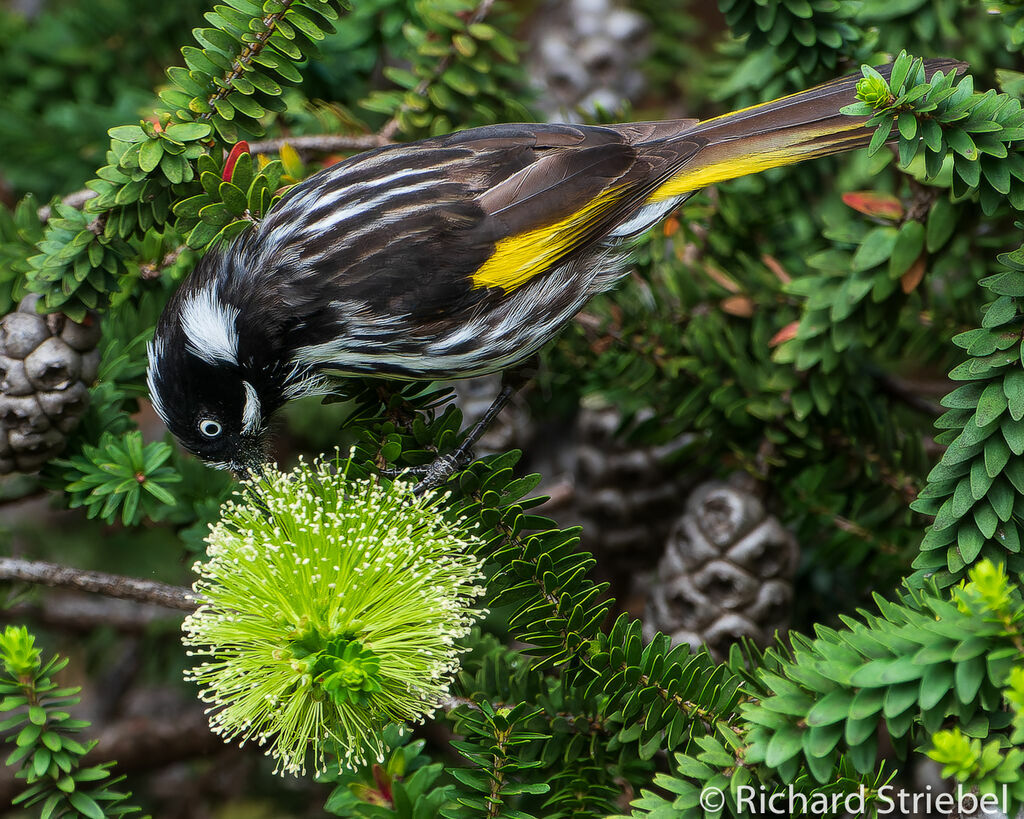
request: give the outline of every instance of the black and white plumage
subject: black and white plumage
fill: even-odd
[[[855,100],[855,76],[703,123],[687,120],[597,127],[533,124],[498,125],[371,151],[331,167],[292,188],[264,220],[225,249],[210,250],[168,303],[150,348],[149,388],[154,407],[181,444],[207,461],[241,472],[262,461],[269,417],[290,398],[329,391],[337,376],[357,374],[433,380],[473,376],[507,368],[538,351],[595,293],[608,289],[621,274],[626,255],[621,242],[649,228],[699,188],[724,179],[865,145],[871,134],[860,119],[840,115],[839,109]],[[930,61],[928,73],[956,66],[950,61]]]

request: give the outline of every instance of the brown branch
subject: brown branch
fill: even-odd
[[[99,627],[109,627],[126,634],[139,634],[147,631],[155,624],[180,624],[180,618],[162,606],[112,598],[101,598],[75,592],[58,591],[43,596],[41,600],[19,602],[0,610],[0,621],[16,623],[31,621],[50,628],[73,633],[87,633]]]
[[[188,588],[152,581],[94,571],[81,570],[47,562],[22,560],[15,558],[0,558],[0,580],[14,580],[52,587],[73,589],[100,594],[109,597],[159,605],[168,608],[183,611],[193,611],[199,602],[197,596]]]
[[[202,707],[188,707],[173,716],[160,718],[142,716],[120,720],[105,727],[97,736],[97,745],[82,759],[85,766],[113,760],[117,761],[117,773],[151,770],[171,763],[211,754],[224,747],[224,740],[211,732],[207,718]]]
[[[81,189],[63,197],[61,201],[62,203],[78,209],[82,208],[86,202],[98,195],[96,192],[88,189]],[[52,217],[52,209],[48,204],[37,209],[37,215],[41,222],[46,222]]]
[[[913,390],[911,386],[901,379],[888,373],[878,373],[875,378],[882,392],[899,401],[914,410],[935,419],[946,411],[941,405],[922,396]]]
[[[353,135],[331,134],[312,135],[274,138],[250,143],[250,153],[255,154],[270,154],[279,151],[283,145],[288,144],[296,150],[320,153],[349,152],[362,152],[394,143],[382,134],[363,134]],[[62,198],[62,203],[79,209],[88,201],[98,195],[93,190],[83,189],[74,192]],[[47,205],[38,208],[37,213],[40,220],[44,222],[52,217],[52,208]]]
[[[250,152],[254,154],[264,154],[275,153],[286,144],[298,151],[306,151],[322,153],[345,152],[351,151],[360,152],[391,144],[392,141],[379,134],[346,135],[338,134],[322,134],[320,135],[282,137],[249,143]]]
[[[424,97],[431,85],[436,82],[452,63],[457,52],[453,43],[449,47],[448,51],[436,64],[432,73],[421,81],[412,92],[417,97]],[[392,140],[399,130],[399,117],[411,108],[407,104],[403,104],[389,122],[385,124],[380,131],[380,135],[387,140]],[[495,0],[482,0],[466,22],[467,28],[484,20],[494,4]]]
[[[16,505],[23,502],[27,502],[48,495],[48,490],[44,486],[38,484],[29,487],[23,494],[0,497],[0,507]]]

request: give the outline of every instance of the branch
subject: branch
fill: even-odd
[[[212,733],[204,710],[200,707],[189,707],[172,716],[139,716],[131,717],[109,724],[96,736],[97,744],[84,758],[84,764],[96,764],[116,759],[118,772],[134,772],[150,770],[183,760],[189,760],[214,753],[224,747],[224,740]]]
[[[324,134],[320,135],[283,137],[250,143],[250,152],[254,154],[267,154],[276,152],[286,144],[298,151],[306,151],[326,153],[354,151],[360,152],[387,145],[393,144],[391,140],[379,134],[344,135],[340,134]]]
[[[96,593],[115,598],[155,604],[168,608],[184,611],[194,611],[199,601],[191,589],[158,582],[100,572],[82,570],[41,561],[28,561],[15,558],[0,558],[0,580],[16,580],[58,588],[66,588]]]
[[[89,189],[82,189],[69,194],[61,199],[61,203],[79,209],[89,200],[97,196],[97,193]],[[46,222],[52,217],[52,209],[48,204],[37,209],[37,215],[41,222]]]
[[[876,380],[882,391],[894,399],[900,401],[910,408],[934,419],[942,415],[945,410],[941,405],[916,393],[909,384],[894,376],[884,373],[876,373]]]
[[[155,624],[180,624],[180,620],[163,606],[109,598],[100,598],[74,592],[55,592],[44,596],[40,600],[19,602],[0,610],[0,622],[22,623],[26,621],[32,621],[51,628],[74,633],[88,632],[100,627],[109,627],[126,634],[139,634],[147,631]]]
[[[250,153],[255,154],[270,154],[278,151],[286,143],[296,150],[320,153],[349,152],[361,152],[392,144],[392,140],[380,134],[362,134],[354,135],[332,134],[319,134],[304,136],[282,137],[250,143]],[[93,190],[83,189],[74,192],[62,198],[62,203],[79,209],[89,200],[97,195]],[[37,209],[38,218],[45,223],[52,217],[52,209],[48,204]]]

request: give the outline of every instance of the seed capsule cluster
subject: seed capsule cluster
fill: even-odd
[[[685,512],[677,521],[666,542],[666,548],[655,575],[648,580],[649,596],[644,621],[648,637],[659,631],[668,634],[674,644],[687,643],[695,649],[706,643],[715,657],[725,659],[731,645],[746,637],[763,647],[771,644],[776,633],[786,631],[793,597],[793,576],[800,553],[794,537],[766,509],[753,490],[737,480],[737,486],[712,480],[697,487],[687,499]]]
[[[23,299],[16,310],[0,319],[0,474],[35,471],[61,451],[69,434],[76,428],[88,406],[89,396],[88,388],[96,378],[101,355],[97,347],[100,337],[99,322],[92,316],[79,325],[60,314],[40,315],[35,310],[38,296],[30,295]]]

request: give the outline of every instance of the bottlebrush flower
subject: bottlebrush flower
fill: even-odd
[[[350,766],[383,756],[379,730],[390,722],[422,721],[446,696],[461,650],[456,641],[467,634],[475,616],[481,560],[473,554],[479,539],[466,531],[465,522],[446,520],[437,498],[416,499],[409,484],[350,479],[338,462],[319,462],[284,473],[274,473],[247,487],[252,501],[229,501],[207,539],[209,561],[195,564],[199,578],[193,586],[204,602],[183,626],[190,655],[205,658],[186,675],[201,686],[201,699],[210,704],[211,729],[226,738],[267,744],[280,772],[304,774],[308,752],[316,769],[325,771],[327,756],[336,753]]]

